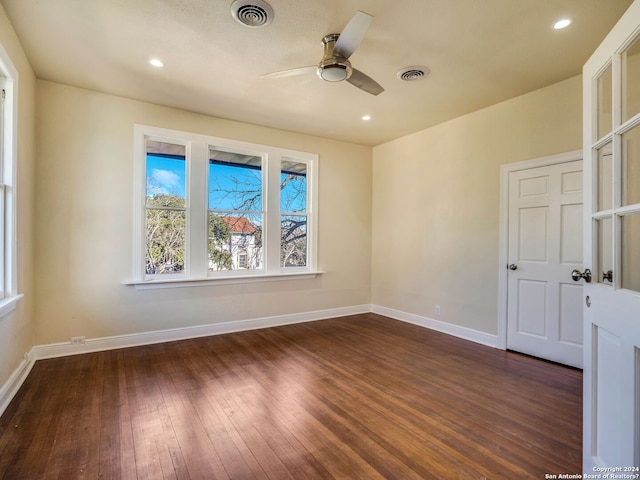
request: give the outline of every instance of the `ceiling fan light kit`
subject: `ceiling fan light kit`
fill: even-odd
[[[352,72],[351,64],[348,59],[339,54],[335,53],[335,44],[339,37],[339,34],[331,34],[323,37],[324,55],[318,65],[317,74],[321,79],[331,82],[336,82],[346,80],[351,76]]]

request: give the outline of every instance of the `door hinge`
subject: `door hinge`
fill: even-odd
[[[2,89],[2,99],[5,99],[6,97],[6,90],[4,89]]]

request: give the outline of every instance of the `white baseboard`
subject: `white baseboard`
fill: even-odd
[[[72,344],[68,342],[34,346],[31,352],[35,360],[102,351],[188,339],[265,328],[320,320],[371,312],[371,305],[356,306],[260,318],[170,329],[89,339],[82,344]]]
[[[35,360],[31,354],[27,353],[22,361],[6,382],[0,389],[0,416],[4,412],[7,407],[18,391],[30,372],[35,362]]]
[[[72,344],[68,342],[34,346],[0,390],[0,415],[4,412],[31,370],[36,360],[87,353],[180,340],[301,323],[372,312],[398,320],[417,325],[478,343],[493,347],[497,347],[497,337],[483,332],[401,311],[375,305],[360,305],[355,306],[253,319],[130,334],[88,339],[82,344]]]
[[[371,312],[386,316],[391,318],[413,324],[441,332],[467,340],[492,347],[497,348],[497,336],[465,327],[409,313],[389,308],[376,305],[372,305]]]

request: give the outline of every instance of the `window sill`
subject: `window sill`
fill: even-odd
[[[244,284],[251,283],[269,282],[291,280],[298,280],[311,279],[326,272],[320,271],[315,271],[311,272],[302,272],[254,275],[240,275],[224,277],[191,278],[169,279],[138,280],[124,281],[124,285],[134,286],[138,290],[162,289],[220,285]]]
[[[0,300],[0,319],[1,319],[10,313],[15,310],[17,302],[25,295],[19,294]]]

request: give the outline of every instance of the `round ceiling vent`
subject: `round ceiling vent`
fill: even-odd
[[[266,2],[262,0],[235,0],[231,5],[231,12],[233,17],[240,23],[248,27],[256,28],[266,26],[272,22],[274,13],[272,7]]]
[[[422,79],[429,75],[430,71],[426,66],[411,66],[402,69],[396,73],[399,80],[408,82]]]

